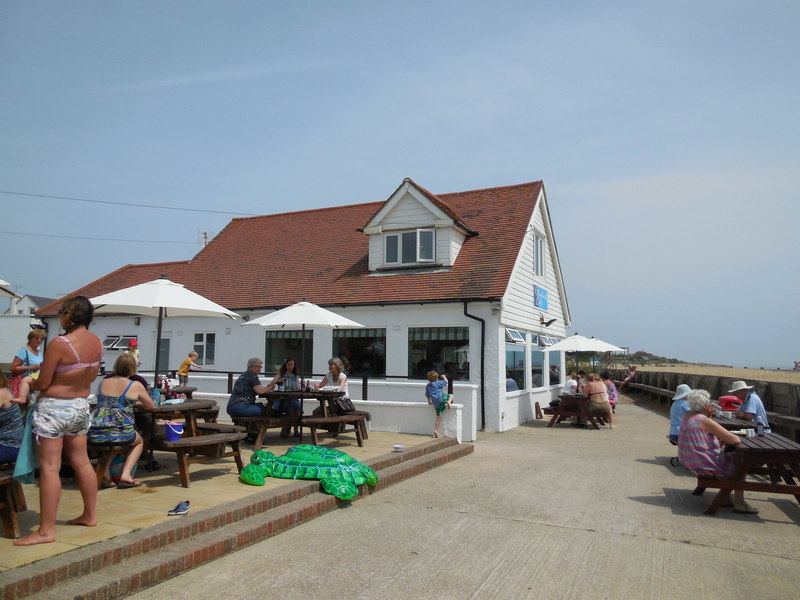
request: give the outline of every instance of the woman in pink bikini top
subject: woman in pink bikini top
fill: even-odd
[[[98,374],[98,367],[102,354],[102,341],[87,330],[93,318],[93,308],[87,297],[75,296],[64,301],[60,313],[60,323],[66,334],[54,340],[49,347],[34,388],[42,391],[31,413],[31,422],[40,468],[39,490],[41,511],[38,530],[13,541],[15,546],[24,546],[52,542],[56,540],[56,519],[61,491],[60,469],[63,451],[67,454],[77,480],[84,503],[83,512],[78,516],[66,522],[71,525],[96,526],[97,480],[87,452],[87,434],[90,422],[88,398],[91,384]]]

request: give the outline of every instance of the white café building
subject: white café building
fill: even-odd
[[[425,372],[434,369],[452,378],[457,409],[446,412],[443,433],[464,441],[476,440],[477,430],[506,431],[534,418],[534,403],[546,406],[559,391],[564,373],[564,356],[547,348],[564,337],[571,319],[542,181],[494,188],[434,195],[407,178],[385,201],[235,219],[190,261],[127,265],[70,293],[93,297],[165,276],[241,315],[243,319],[169,318],[163,321],[160,371],[174,370],[192,349],[207,371],[243,371],[250,356],[264,358],[264,376],[270,376],[286,357],[294,357],[318,380],[327,369],[327,359],[338,355],[348,366],[350,393],[357,407],[372,413],[372,429],[410,433],[431,433],[434,414],[424,398]],[[155,368],[156,319],[134,315],[96,315],[91,330],[104,339],[106,364],[109,370],[130,339],[138,339],[143,372]],[[363,329],[310,329],[301,345],[301,331],[241,327],[242,323],[304,299],[367,326]],[[223,404],[228,378],[198,371],[189,376],[201,393],[216,393]],[[58,334],[57,301],[36,312],[49,326],[49,340]]]

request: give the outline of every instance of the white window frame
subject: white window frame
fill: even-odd
[[[545,277],[544,240],[538,233],[534,233],[533,238],[533,273],[535,277]]]
[[[213,331],[199,331],[193,333],[193,344],[192,349],[200,355],[197,360],[201,366],[214,366],[216,357],[216,340],[217,334]],[[208,354],[208,350],[209,346],[213,346],[213,359],[209,363]],[[214,336],[213,342],[209,343],[208,337],[210,335]],[[202,336],[202,340],[197,340],[197,336]],[[202,345],[202,352],[197,351]]]
[[[138,340],[138,335],[110,334],[103,339],[103,347],[105,351],[114,350],[126,350],[130,340]],[[109,339],[108,343],[105,342]]]
[[[516,329],[507,328],[505,329],[506,335],[506,340],[507,342],[524,344],[526,342],[525,335]]]
[[[436,259],[436,234],[434,228],[419,228],[412,230],[400,231],[384,234],[384,265],[403,265],[433,263]],[[403,262],[403,244],[404,234],[415,233],[415,238],[414,261]],[[423,258],[421,255],[422,245],[421,241],[422,235],[428,233],[431,237],[430,258]],[[388,246],[390,238],[396,240],[396,261],[390,261],[388,257]]]

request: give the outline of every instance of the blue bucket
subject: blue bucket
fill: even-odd
[[[183,424],[178,422],[166,421],[165,424],[165,433],[167,441],[178,441],[181,437],[183,433]]]

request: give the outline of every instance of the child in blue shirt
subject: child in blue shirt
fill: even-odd
[[[447,387],[448,381],[445,375],[432,370],[427,373],[427,378],[429,382],[426,386],[425,394],[429,404],[434,406],[436,412],[436,416],[434,430],[434,437],[439,438],[439,428],[441,423],[444,410],[451,407],[453,399],[453,395],[441,392]]]

